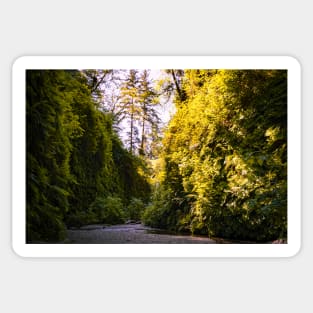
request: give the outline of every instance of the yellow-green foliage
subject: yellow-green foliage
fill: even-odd
[[[168,202],[162,204],[170,208],[170,215],[174,216],[173,224],[164,226],[178,229],[182,227],[191,231],[222,237],[259,240],[269,240],[286,235],[287,205],[287,71],[253,70],[185,70],[183,84],[186,100],[182,102],[177,100],[177,111],[170,123],[164,139],[163,159],[165,163],[162,185],[170,196]]]

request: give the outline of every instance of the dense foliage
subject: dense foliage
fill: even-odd
[[[209,236],[262,242],[287,237],[287,70],[164,70],[165,79],[160,80],[158,90],[146,70],[30,70],[26,71],[27,167],[27,242],[61,242],[66,236],[66,229],[94,223],[109,224],[123,223],[128,220],[139,221],[154,227],[201,234]],[[175,102],[176,112],[164,131],[160,132],[160,118],[157,106],[162,97]],[[164,132],[162,144],[160,138]]]
[[[123,221],[123,208],[127,206],[132,197],[147,199],[150,188],[144,176],[145,170],[144,162],[126,150],[112,126],[113,121],[112,114],[99,109],[95,78],[93,71],[35,70],[28,70],[26,75],[27,135],[27,242],[42,241],[58,241],[64,239],[66,227],[77,226],[90,222],[115,223]],[[102,82],[110,71],[103,71],[100,76]]]
[[[163,142],[162,167],[159,172],[160,184],[156,184],[154,194],[154,202],[149,206],[144,215],[144,221],[149,225],[177,230],[235,239],[265,241],[287,236],[287,72],[282,70],[186,70],[179,84],[175,99],[177,112],[169,124]]]

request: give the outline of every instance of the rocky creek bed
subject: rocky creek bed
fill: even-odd
[[[220,243],[215,240],[205,237],[164,233],[163,231],[155,229],[139,224],[125,224],[121,225],[106,226],[102,225],[90,225],[84,226],[78,229],[71,229],[67,231],[68,238],[67,243],[80,244],[213,244]]]
[[[79,228],[67,230],[67,238],[65,243],[76,244],[254,244],[258,242],[249,241],[227,240],[219,238],[210,238],[203,236],[194,236],[183,234],[170,233],[164,230],[152,228],[139,223],[128,223],[130,224],[112,225],[87,225]],[[287,244],[287,239],[279,239],[271,242],[262,242],[268,244]]]

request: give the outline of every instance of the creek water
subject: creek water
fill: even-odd
[[[148,227],[141,224],[123,224],[121,225],[106,226],[102,225],[89,225],[82,227],[79,229],[71,229],[67,231],[68,239],[68,243],[87,244],[96,244],[94,243],[103,244],[210,244],[223,243],[216,240],[201,236],[194,236],[182,234],[169,233],[163,230]]]

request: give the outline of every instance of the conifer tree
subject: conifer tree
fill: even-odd
[[[138,135],[138,130],[136,126],[136,122],[139,116],[138,93],[138,83],[139,85],[138,76],[138,70],[130,70],[126,79],[121,88],[121,100],[123,111],[124,118],[127,118],[129,121],[129,130],[128,134],[129,138],[128,139],[129,150],[132,154],[134,152],[139,140]]]
[[[157,94],[155,90],[152,85],[152,81],[149,78],[149,72],[145,69],[141,74],[139,82],[139,87],[138,89],[139,95],[140,115],[141,137],[139,153],[141,155],[147,155],[148,151],[147,142],[148,136],[153,136],[158,128],[159,122],[160,124],[160,119],[156,110],[157,100]]]

